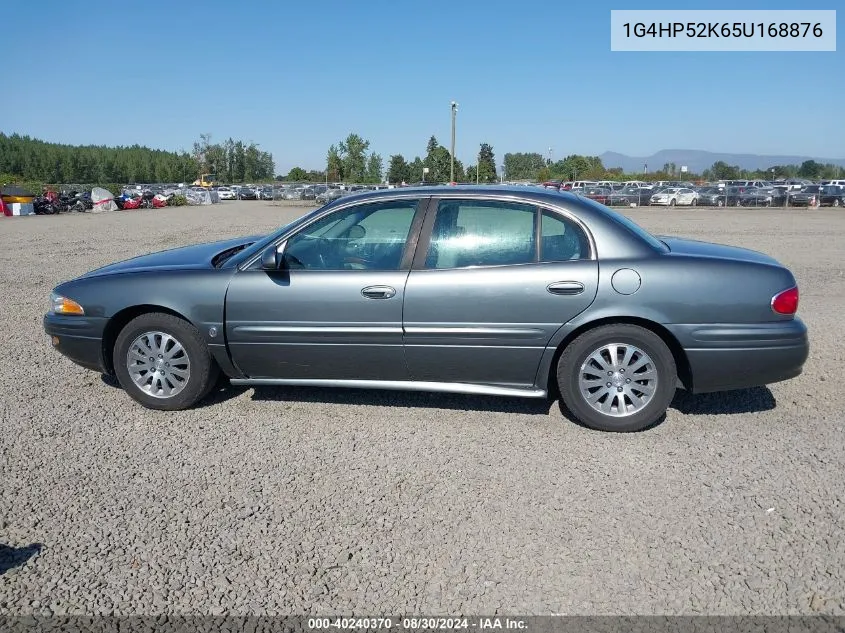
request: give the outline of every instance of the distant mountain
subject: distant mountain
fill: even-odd
[[[799,165],[807,160],[814,160],[822,164],[827,163],[845,167],[845,159],[836,159],[805,156],[790,156],[720,153],[697,150],[678,149],[665,149],[647,157],[634,157],[614,152],[606,152],[599,157],[606,168],[621,167],[626,173],[642,172],[646,164],[649,172],[658,171],[667,163],[674,163],[679,170],[681,166],[687,166],[690,172],[700,173],[718,161],[722,161],[730,165],[736,165],[743,169],[751,170],[764,169],[778,165]]]

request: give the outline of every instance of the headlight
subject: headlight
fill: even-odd
[[[56,314],[73,315],[84,315],[84,311],[81,305],[72,300],[55,293],[51,293],[50,300],[51,306],[50,311]]]

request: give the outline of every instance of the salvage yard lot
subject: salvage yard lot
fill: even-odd
[[[704,210],[626,209],[624,213],[650,230],[749,247],[769,253],[793,269],[801,291],[799,314],[810,328],[811,354],[802,377],[766,388],[698,397],[679,392],[664,424],[633,436],[592,432],[563,419],[557,403],[453,395],[297,388],[224,389],[190,412],[167,413],[142,409],[118,389],[51,350],[40,323],[53,285],[103,264],[164,248],[267,231],[300,215],[306,209],[255,202],[231,202],[209,207],[0,219],[0,278],[4,292],[0,327],[3,386],[0,398],[0,615],[50,611],[62,613],[405,613],[453,614],[845,613],[845,413],[843,321],[845,310],[845,213],[838,210]]]

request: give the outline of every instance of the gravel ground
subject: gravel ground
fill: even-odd
[[[97,374],[77,367],[50,349],[40,323],[53,285],[102,264],[162,248],[267,230],[301,214],[305,209],[254,202],[230,203],[203,208],[0,219],[0,269],[5,305],[0,314],[0,356],[4,376],[0,410],[0,614],[292,613],[729,614],[845,614],[845,455],[842,318],[845,307],[845,212],[828,210],[630,210],[629,216],[653,230],[763,249],[791,267],[800,282],[803,316],[811,331],[812,354],[802,377],[766,388],[695,397],[679,392],[664,424],[640,434],[618,435],[593,432],[564,420],[556,403],[431,394],[305,389],[224,389],[199,408],[179,413],[145,411]]]

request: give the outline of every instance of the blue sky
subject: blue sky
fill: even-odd
[[[64,143],[126,145],[135,143],[172,150],[188,149],[202,132],[211,132],[213,141],[231,137],[254,141],[273,153],[279,173],[296,166],[323,169],[327,147],[353,131],[370,140],[372,149],[382,154],[422,155],[432,133],[448,148],[450,132],[450,100],[458,100],[457,157],[472,164],[480,142],[492,143],[499,163],[505,152],[552,150],[556,159],[572,153],[599,154],[608,150],[639,156],[667,148],[845,158],[845,46],[840,35],[837,52],[802,53],[639,53],[610,51],[610,10],[614,8],[669,9],[836,9],[839,33],[845,13],[840,0],[826,0],[802,7],[803,1],[686,4],[681,1],[618,4],[602,2],[403,1],[239,2],[178,0],[86,1],[5,0],[0,41],[6,72],[0,110],[0,129]]]

